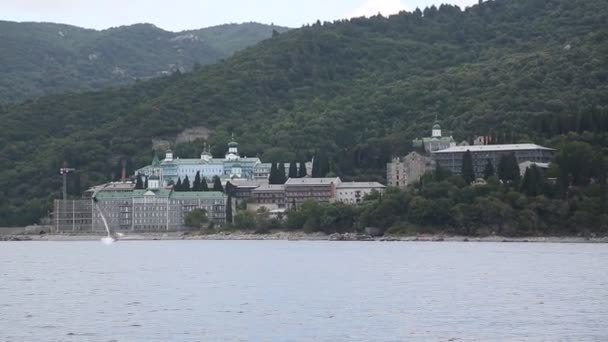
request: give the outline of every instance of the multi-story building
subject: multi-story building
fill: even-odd
[[[104,219],[112,231],[123,232],[146,232],[177,231],[186,229],[185,224],[185,217],[194,209],[205,209],[209,220],[220,226],[226,223],[226,209],[227,197],[221,192],[176,192],[171,189],[159,187],[160,181],[151,176],[148,189],[134,189],[132,185],[128,187],[112,183],[90,189],[81,200],[56,201],[53,215],[55,232],[102,232],[106,231]]]
[[[519,164],[528,161],[538,163],[548,163],[552,158],[555,151],[556,150],[534,144],[506,144],[502,145],[486,145],[464,146],[457,146],[446,149],[433,152],[432,157],[438,165],[450,171],[454,174],[461,174],[462,160],[465,153],[469,150],[472,155],[474,171],[477,177],[481,177],[489,159],[496,169],[500,160],[503,155],[514,154]]]
[[[337,178],[292,178],[288,179],[284,186],[285,188],[285,195],[286,205],[289,207],[297,207],[307,200],[311,200],[319,202],[331,202],[335,199],[336,193],[336,188],[341,182],[340,178],[336,177]]]
[[[255,205],[254,208],[265,207],[270,210],[279,209],[283,209],[286,207],[285,196],[285,185],[279,184],[269,184],[267,185],[262,185],[258,187],[252,191],[252,198]]]
[[[200,159],[196,159],[186,158],[182,159],[174,157],[172,150],[167,150],[163,160],[159,160],[157,156],[154,157],[152,164],[136,170],[135,175],[151,176],[153,170],[160,169],[159,175],[164,186],[177,183],[178,179],[184,180],[187,176],[191,184],[198,173],[210,183],[214,175],[224,179],[254,179],[257,174],[263,174],[263,168],[259,171],[258,166],[262,163],[258,157],[253,158],[241,157],[238,151],[238,143],[232,140],[228,145],[228,150],[225,155],[225,158],[213,158],[206,146],[203,149]]]
[[[387,163],[387,183],[389,186],[398,187],[403,189],[412,184],[420,180],[420,179],[425,173],[433,171],[435,164],[432,158],[421,155],[416,152],[412,152],[404,157],[398,158],[394,158],[392,162]]]
[[[348,204],[357,204],[363,201],[366,195],[372,194],[373,192],[377,192],[381,194],[384,192],[385,186],[377,182],[342,182],[336,186],[336,201]]]

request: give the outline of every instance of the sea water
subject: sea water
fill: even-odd
[[[249,241],[128,241],[105,245],[98,242],[0,242],[0,341],[559,341],[608,341],[608,244],[563,244],[444,242],[433,243]]]

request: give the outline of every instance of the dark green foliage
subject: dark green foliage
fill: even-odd
[[[475,176],[473,165],[473,161],[471,152],[468,150],[464,153],[462,161],[461,174],[466,183],[469,184],[474,181],[476,177]]]
[[[199,172],[198,170],[195,176],[195,179],[192,186],[192,191],[197,191],[197,192],[201,191],[205,191],[203,189],[202,182],[200,174],[200,170]]]
[[[521,183],[521,191],[530,196],[535,196],[539,195],[543,193],[544,185],[544,178],[540,170],[537,166],[533,164],[526,169],[524,176]]]
[[[277,170],[277,179],[275,180],[278,182],[273,184],[283,184],[286,182],[287,178],[285,166],[285,163],[281,162],[282,163],[279,163]]]
[[[208,222],[209,220],[207,216],[207,211],[203,209],[195,209],[193,210],[187,214],[184,221],[186,226],[190,228],[195,228],[199,229],[203,228],[204,224]]]
[[[269,184],[279,184],[278,175],[278,171],[277,164],[273,162],[272,164],[271,162],[271,167],[269,175]]]
[[[138,174],[136,178],[135,190],[136,189],[144,189],[144,183],[143,185],[142,175],[140,174]]]
[[[182,182],[180,191],[192,191],[190,182],[188,177],[187,174]]]
[[[291,178],[298,178],[298,173],[297,162],[295,161],[291,161],[293,162],[290,162],[289,172],[288,177]]]
[[[511,154],[505,154],[501,156],[499,161],[497,174],[500,180],[504,182],[517,182],[520,178],[520,171],[518,162],[514,154],[510,153]]]
[[[213,189],[211,190],[218,192],[223,192],[224,190],[220,179],[218,176],[214,176],[213,179]]]
[[[2,35],[2,47],[0,54],[0,102],[16,102],[36,96],[64,91],[98,90],[106,87],[129,84],[139,79],[145,79],[183,70],[190,70],[197,66],[214,63],[260,41],[271,37],[273,31],[285,32],[286,28],[254,23],[232,24],[176,33],[165,31],[149,24],[139,24],[98,31],[60,24],[44,23],[21,23],[0,21],[0,31]]]
[[[145,177],[144,185],[144,189],[148,189],[149,185],[148,184],[148,177]]]
[[[304,161],[300,161],[299,165],[298,174],[298,178],[302,178],[307,176],[307,171],[306,164]]]
[[[233,211],[232,206],[233,196],[233,189],[228,186],[234,187],[229,181],[226,185],[226,192],[228,195],[226,206],[226,222],[230,225],[233,221]]]
[[[484,179],[486,180],[490,178],[491,177],[495,176],[495,170],[491,160],[489,159],[488,159],[485,166],[484,171]]]
[[[178,180],[173,189],[175,190],[173,191],[182,191],[183,187],[181,177],[178,177]]]
[[[201,191],[210,191],[210,189],[209,189],[206,177],[203,176],[201,180]]]
[[[502,143],[532,141],[552,147],[554,135],[577,129],[590,146],[607,146],[608,66],[605,57],[608,53],[608,8],[603,0],[555,0],[549,1],[503,0],[485,2],[462,11],[451,5],[440,6],[430,17],[416,12],[386,17],[361,18],[305,27],[280,34],[210,66],[202,66],[199,70],[136,83],[132,86],[98,92],[56,95],[0,108],[0,226],[31,224],[47,213],[53,200],[60,194],[61,180],[56,174],[64,159],[79,172],[82,189],[108,181],[120,155],[128,157],[133,170],[149,163],[150,139],[173,140],[184,129],[202,125],[213,130],[208,140],[215,156],[222,154],[233,130],[238,137],[242,154],[275,161],[326,153],[335,174],[346,180],[384,180],[388,160],[409,152],[411,139],[427,134],[436,114],[458,141],[480,134],[490,134]],[[0,54],[19,51],[3,43]],[[564,184],[572,182],[572,170],[565,170]],[[5,67],[13,65],[12,60],[1,60]],[[140,55],[133,59],[141,65]],[[10,76],[2,78],[13,84]]]

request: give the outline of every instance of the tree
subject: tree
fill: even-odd
[[[233,222],[233,217],[232,200],[233,196],[227,190],[228,196],[226,206],[226,222],[229,224]],[[228,189],[228,184],[231,184],[228,182],[226,186],[226,189]]]
[[[203,176],[201,179],[201,191],[206,191],[204,192],[210,191],[208,185],[206,177]]]
[[[142,175],[140,174],[138,174],[136,178],[136,182],[135,189],[144,189],[144,183],[143,185]]]
[[[532,197],[542,194],[544,186],[543,181],[543,177],[541,172],[537,166],[534,164],[526,169],[523,179],[521,183],[521,191]]]
[[[178,180],[176,184],[173,189],[175,190],[173,191],[182,191],[183,188],[182,183],[181,177],[178,177]]]
[[[475,175],[473,166],[473,162],[472,155],[470,151],[471,150],[467,150],[464,155],[462,161],[461,174],[463,178],[466,182],[468,184],[472,183],[475,179]]]
[[[148,189],[149,185],[148,182],[148,177],[145,177],[144,188],[144,189]]]
[[[277,165],[273,162],[272,164],[271,162],[271,167],[269,177],[269,184],[278,184],[277,175]]]
[[[307,171],[306,164],[304,161],[300,161],[299,166],[298,172],[298,176],[299,178],[303,178],[307,176]]]
[[[285,166],[283,162],[280,162],[278,167],[277,170],[277,183],[275,184],[283,184],[286,182],[287,178]]]
[[[289,178],[298,178],[298,172],[297,163],[296,161],[292,161],[290,164],[289,169]]]
[[[193,181],[192,191],[198,191],[196,192],[203,191],[202,186],[200,174],[200,171],[197,171],[194,182]]]
[[[182,183],[182,191],[191,191],[191,188],[189,179],[187,175],[186,175]]]
[[[516,158],[514,152],[509,154],[503,155],[500,158],[498,168],[498,177],[504,182],[510,183],[518,181],[520,178],[520,174],[519,165]]]
[[[219,192],[223,192],[224,190],[221,181],[220,177],[216,175],[216,176],[213,177],[213,191]]]
[[[208,222],[209,220],[207,216],[207,211],[204,209],[194,209],[187,214],[184,221],[186,226],[190,228],[196,228],[200,229],[203,228],[204,224]]]
[[[490,159],[487,159],[486,165],[484,169],[484,179],[486,180],[491,177],[495,175],[495,170],[493,165]]]

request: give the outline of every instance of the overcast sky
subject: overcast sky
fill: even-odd
[[[405,10],[411,11],[417,7],[423,8],[434,4],[449,3],[458,5],[462,8],[473,5],[478,0],[294,0],[121,0],[0,0],[0,19],[14,21],[44,21],[70,24],[83,27],[100,29],[137,23],[151,23],[166,30],[177,31],[206,27],[227,23],[238,23],[251,21],[293,27],[299,27],[307,23],[314,23],[317,19],[324,21],[381,13],[386,15]]]

